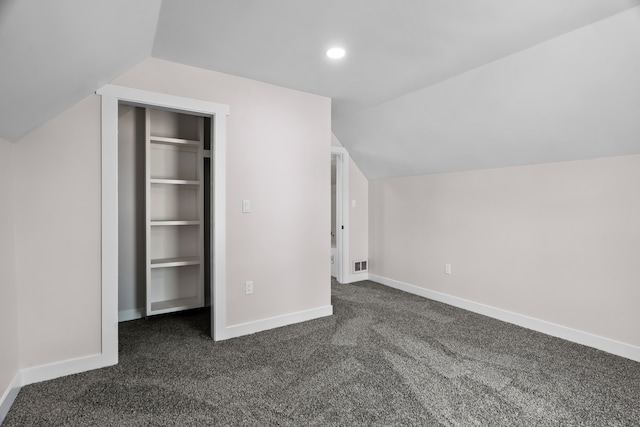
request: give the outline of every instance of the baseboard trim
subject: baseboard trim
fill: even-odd
[[[370,273],[368,279],[386,286],[447,304],[513,324],[529,329],[576,343],[594,348],[616,355],[640,362],[640,347],[546,321],[483,304],[406,283]]]
[[[26,368],[21,370],[22,386],[30,384],[49,380],[65,376],[101,368],[108,366],[104,364],[102,354],[97,354],[43,365]]]
[[[2,396],[0,400],[0,425],[1,425],[22,387],[31,384],[46,381],[65,376],[75,374],[105,367],[112,365],[112,363],[107,363],[101,353],[87,356],[41,365],[21,369],[16,375],[14,379]]]
[[[124,322],[132,320],[136,320],[145,317],[145,308],[137,308],[133,309],[122,310],[118,312],[118,322]]]
[[[2,424],[11,407],[17,396],[22,386],[22,380],[20,371],[18,371],[10,384],[6,390],[5,390],[0,399],[0,426]]]
[[[347,275],[346,282],[345,280],[344,284],[348,284],[360,281],[369,280],[369,273],[367,272],[363,272],[361,273],[354,273]]]
[[[242,336],[303,322],[327,316],[333,315],[333,307],[331,305],[316,308],[273,317],[225,327],[225,336],[221,339],[228,339]]]

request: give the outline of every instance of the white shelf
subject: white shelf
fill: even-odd
[[[192,140],[177,138],[164,137],[154,136],[150,136],[149,139],[151,143],[157,144],[161,144],[183,146],[188,146],[196,148],[200,147],[200,141],[196,140]]]
[[[156,314],[160,314],[174,312],[183,310],[196,308],[203,307],[204,305],[197,296],[192,298],[184,298],[154,302],[151,303],[151,312],[147,315]]]
[[[152,259],[150,262],[150,268],[157,268],[176,267],[192,265],[199,265],[200,261],[199,257],[181,257],[158,259]]]
[[[146,314],[151,315],[174,312],[204,306],[204,250],[203,203],[204,197],[203,168],[204,122],[202,118],[178,113],[146,109],[146,135],[145,160],[147,241],[146,268],[147,283],[146,288]],[[171,136],[185,136],[192,139],[175,138]]]
[[[154,226],[179,226],[196,225],[200,225],[200,221],[198,220],[158,220],[154,221],[150,221],[150,225],[153,227]]]
[[[151,178],[150,181],[151,184],[158,184],[175,185],[196,186],[200,185],[200,181],[196,180],[173,179]]]

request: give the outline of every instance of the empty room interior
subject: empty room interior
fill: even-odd
[[[64,0],[0,0],[0,425],[639,425],[640,411],[640,0],[458,0],[301,0]]]

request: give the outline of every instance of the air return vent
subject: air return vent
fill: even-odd
[[[353,268],[353,272],[356,273],[364,272],[368,271],[368,261],[366,260],[360,260],[358,261],[354,261]]]

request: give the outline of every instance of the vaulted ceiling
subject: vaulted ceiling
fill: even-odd
[[[372,178],[476,169],[640,153],[640,4],[640,0],[297,0],[0,0],[0,137],[15,141],[149,56],[241,76],[333,98],[333,130],[366,175]],[[331,45],[343,45],[348,55],[341,61],[329,61],[323,54]]]

